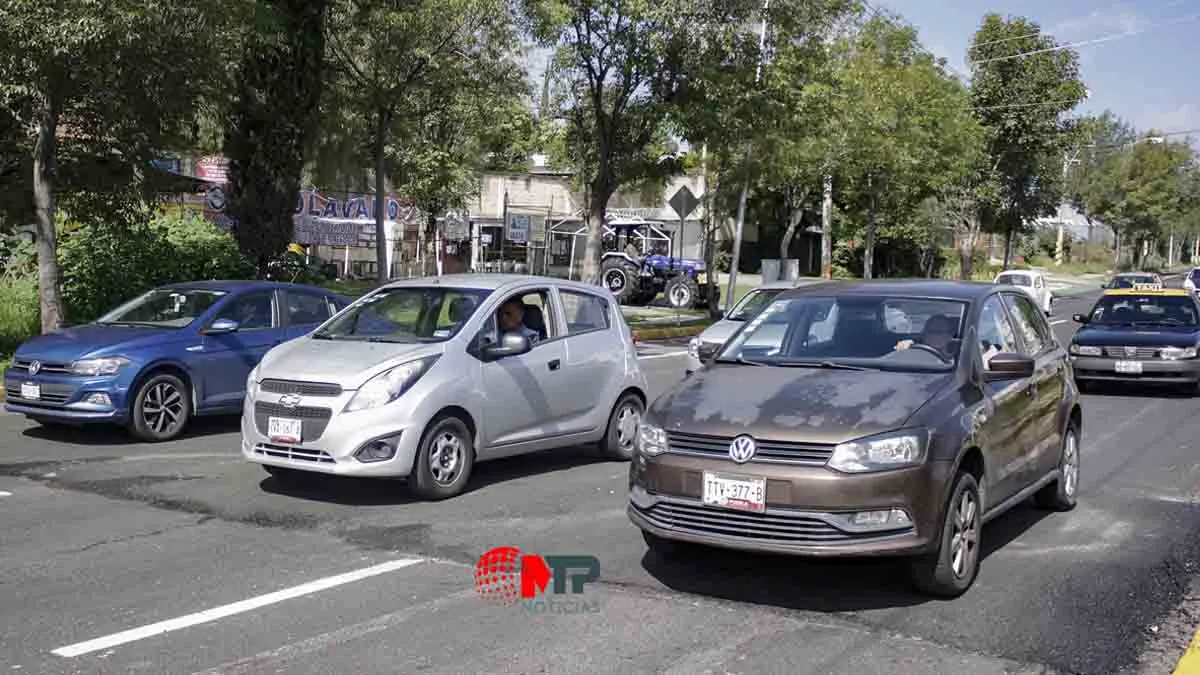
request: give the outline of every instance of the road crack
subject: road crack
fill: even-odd
[[[53,551],[51,555],[59,555],[80,553],[95,549],[106,545],[115,544],[150,538],[178,530],[189,529],[205,524],[216,519],[212,516],[202,516],[191,522],[159,528],[144,532],[101,540],[81,547],[69,549],[61,549]]]

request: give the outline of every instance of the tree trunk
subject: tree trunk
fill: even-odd
[[[378,110],[373,152],[375,163],[375,182],[376,202],[375,217],[377,280],[381,285],[388,281],[391,271],[388,264],[388,244],[386,236],[386,218],[387,214],[385,144],[389,116],[386,110]]]
[[[832,256],[833,252],[832,231],[833,180],[832,175],[825,175],[823,183],[822,214],[822,230],[821,277],[827,279],[832,279]]]
[[[981,224],[977,216],[963,217],[964,233],[959,237],[960,276],[961,280],[970,281],[973,275],[973,255],[977,239],[981,229]]]
[[[57,256],[57,239],[55,209],[54,182],[58,112],[56,104],[50,102],[40,116],[34,150],[33,165],[33,187],[36,217],[35,223],[41,326],[43,334],[62,329],[64,322],[60,272]]]
[[[875,191],[872,176],[868,175],[867,179],[868,183],[869,206],[868,221],[864,254],[864,260],[863,279],[873,279],[874,252],[876,233],[876,214]]]
[[[794,187],[788,189],[789,195],[788,203],[789,209],[789,216],[788,223],[780,243],[780,259],[785,260],[789,259],[790,247],[795,237],[795,233],[803,219],[803,206],[808,191]],[[794,196],[799,192],[799,197]]]
[[[588,204],[589,219],[581,277],[583,283],[600,284],[600,263],[603,233],[607,206],[611,193],[607,186],[598,179],[591,186],[591,198]]]
[[[1002,266],[1004,270],[1009,269],[1011,262],[1012,249],[1014,234],[1013,228],[1009,227],[1006,231],[1004,252]]]

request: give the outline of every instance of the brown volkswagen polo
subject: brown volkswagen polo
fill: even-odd
[[[987,284],[938,281],[876,281],[827,284],[785,291],[727,342],[703,368],[658,398],[642,420],[630,473],[629,515],[653,550],[669,555],[690,544],[812,556],[910,556],[913,582],[925,593],[953,598],[969,589],[978,572],[982,524],[1030,497],[1046,509],[1069,510],[1075,506],[1079,472],[1080,405],[1069,362],[1038,307],[1018,289]]]

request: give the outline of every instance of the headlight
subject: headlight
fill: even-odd
[[[433,355],[396,366],[374,377],[362,386],[347,404],[345,411],[349,412],[374,408],[390,403],[405,393],[436,361],[441,355]]]
[[[701,343],[699,337],[693,337],[688,344],[688,355],[692,358],[699,359],[699,348]]]
[[[249,374],[245,386],[246,396],[252,398],[257,396],[258,392],[258,366],[255,366]]]
[[[1102,348],[1097,346],[1083,346],[1072,343],[1068,348],[1069,353],[1084,356],[1102,356]]]
[[[642,423],[639,427],[637,438],[637,445],[639,452],[647,456],[655,456],[660,455],[666,452],[668,448],[667,433],[661,428],[650,424]]]
[[[1166,347],[1159,352],[1162,359],[1170,360],[1189,359],[1197,357],[1197,347],[1191,347],[1183,348],[1175,347]]]
[[[90,376],[102,376],[114,374],[129,363],[128,359],[121,357],[82,359],[71,364],[70,372],[75,375]]]
[[[907,430],[872,436],[837,445],[828,464],[829,468],[848,473],[857,473],[890,470],[924,463],[926,457],[927,433],[922,430]]]

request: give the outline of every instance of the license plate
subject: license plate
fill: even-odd
[[[20,397],[24,399],[33,400],[40,400],[40,385],[29,383],[22,383],[20,387]]]
[[[1143,372],[1142,363],[1137,361],[1115,361],[1115,372],[1123,374],[1140,374]]]
[[[270,417],[268,421],[268,435],[272,441],[290,443],[299,443],[302,439],[302,420],[286,418]]]
[[[759,478],[735,477],[704,472],[703,479],[703,503],[719,507],[760,513],[765,511],[765,479]]]

